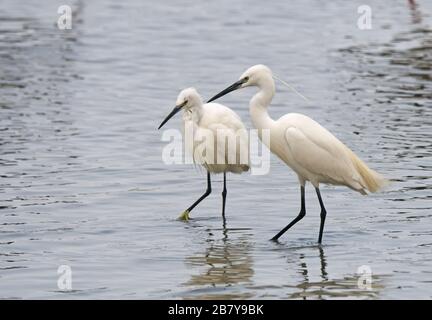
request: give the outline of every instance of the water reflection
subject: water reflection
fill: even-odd
[[[419,7],[418,3],[414,0],[408,0],[409,7],[411,12],[412,22],[413,24],[417,24],[422,22],[422,15],[419,9]]]
[[[353,69],[350,81],[353,88],[373,88],[372,92],[360,89],[355,93],[363,105],[362,114],[370,113],[371,123],[367,131],[371,137],[373,132],[381,142],[376,151],[384,156],[376,161],[387,167],[386,172],[389,177],[393,178],[394,183],[389,194],[389,200],[398,202],[430,199],[430,191],[432,178],[430,172],[431,168],[430,164],[432,143],[432,111],[431,107],[432,91],[432,31],[422,18],[419,5],[414,1],[409,1],[413,25],[408,27],[406,31],[396,33],[390,41],[371,44],[364,46],[355,46],[340,50],[343,54],[345,68],[349,65]],[[374,119],[378,113],[386,114],[380,121],[375,123]],[[430,205],[425,207],[416,202],[418,209],[430,209]],[[400,206],[393,208],[399,210]]]
[[[60,32],[52,25],[47,25],[43,19],[22,17],[7,17],[0,15],[0,63],[2,70],[0,77],[0,91],[2,98],[0,105],[1,116],[0,121],[0,164],[7,167],[0,177],[7,178],[2,180],[1,187],[6,187],[6,191],[15,188],[19,189],[34,187],[34,179],[51,177],[61,180],[59,176],[71,165],[75,164],[73,159],[77,157],[66,147],[68,138],[76,134],[78,130],[73,126],[74,118],[69,106],[70,93],[75,87],[72,82],[78,78],[73,64],[68,57],[78,55],[74,46],[79,32],[79,23],[68,33]],[[8,208],[15,208],[28,202],[44,205],[50,202],[51,194],[32,199],[17,196],[12,190],[5,200],[15,205]],[[41,176],[43,168],[52,168]]]
[[[387,2],[381,6],[393,26],[380,29],[378,20],[371,33],[357,30],[352,19],[329,19],[356,13],[347,1],[325,2],[316,0],[287,5],[280,0],[264,8],[255,0],[250,6],[234,5],[226,0],[219,3],[197,2],[179,19],[178,12],[183,8],[175,1],[151,2],[133,0],[121,5],[114,1],[71,1],[74,29],[63,32],[56,28],[57,1],[48,0],[35,7],[30,1],[5,0],[0,10],[0,156],[0,297],[37,298],[59,298],[62,294],[54,292],[59,264],[71,263],[84,278],[86,288],[108,288],[103,290],[86,291],[91,298],[114,298],[122,295],[143,298],[269,298],[321,299],[337,297],[430,298],[431,225],[432,147],[432,69],[430,17],[431,7],[428,1]],[[333,207],[325,247],[308,246],[300,239],[298,248],[276,247],[267,240],[277,225],[286,223],[286,214],[276,215],[274,206],[287,204],[286,211],[296,210],[297,193],[286,190],[297,183],[287,169],[276,162],[269,176],[242,178],[230,204],[238,226],[248,226],[251,230],[220,227],[220,220],[209,220],[187,233],[170,220],[177,202],[184,203],[184,195],[202,193],[200,179],[194,179],[186,167],[167,168],[160,157],[163,144],[154,123],[180,87],[196,85],[209,94],[229,77],[258,61],[271,65],[317,102],[316,106],[302,108],[295,96],[281,92],[275,96],[274,115],[300,111],[333,127],[329,128],[377,169],[396,181],[390,191],[360,199],[340,188],[328,190],[329,205]],[[379,288],[383,275],[373,281],[377,289],[371,293],[357,289],[356,266],[372,259],[374,268],[392,276],[384,291]],[[251,126],[246,105],[249,93],[230,96],[225,102],[237,110],[247,125]],[[220,199],[207,201],[200,209],[220,213]],[[290,242],[307,234],[307,222],[286,239]],[[372,241],[371,252],[354,244]],[[198,232],[192,244],[189,236]],[[219,74],[209,78],[212,70]],[[275,33],[274,28],[288,32]],[[250,213],[259,213],[262,220]],[[269,50],[259,50],[264,44]]]
[[[312,246],[314,247],[301,248],[295,249],[293,253],[288,258],[288,262],[291,268],[295,268],[301,276],[296,285],[287,285],[286,287],[291,289],[287,297],[290,299],[320,299],[343,298],[359,299],[368,298],[377,298],[380,290],[383,288],[382,282],[379,276],[375,275],[372,276],[372,290],[361,289],[358,285],[359,275],[355,274],[346,276],[342,278],[334,278],[327,270],[329,266],[324,247],[320,246]],[[316,266],[319,266],[319,272],[316,267]]]
[[[248,229],[232,229],[226,228],[226,222],[224,221],[222,230],[208,230],[207,247],[204,252],[198,252],[192,256],[186,257],[185,261],[186,265],[195,269],[203,269],[197,274],[192,274],[190,280],[183,285],[195,288],[192,291],[193,298],[204,299],[232,299],[249,298],[253,295],[242,289],[242,285],[250,284],[253,274],[254,276],[253,259],[251,254],[252,246],[250,239],[251,235]],[[222,237],[218,239],[214,237],[222,231]],[[201,293],[200,289],[204,289]]]
[[[6,278],[18,270],[32,268],[30,256],[38,250],[37,242],[53,234],[67,230],[56,215],[61,209],[50,216],[49,210],[67,204],[78,203],[79,199],[68,190],[62,193],[62,186],[72,183],[67,181],[66,173],[76,165],[76,155],[67,141],[79,130],[74,126],[75,118],[70,102],[77,86],[78,72],[70,58],[78,56],[76,44],[80,30],[80,20],[77,19],[73,29],[66,32],[60,32],[52,21],[43,17],[45,13],[28,16],[19,10],[15,13],[8,14],[1,10],[0,15],[0,92],[1,96],[0,107],[0,165],[3,169],[0,175],[1,220],[0,225],[0,278]],[[19,249],[15,246],[19,243]]]

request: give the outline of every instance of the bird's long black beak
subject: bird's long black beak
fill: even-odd
[[[170,113],[162,122],[158,128],[158,130],[176,114],[179,112],[186,103],[186,101],[180,105],[174,107],[174,108]]]
[[[209,103],[227,94],[240,88],[247,80],[245,79],[240,79],[240,80],[236,82],[230,86],[220,92],[207,101],[207,103]]]

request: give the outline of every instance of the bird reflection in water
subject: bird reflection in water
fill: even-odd
[[[348,298],[352,299],[377,298],[380,290],[383,286],[380,277],[372,274],[372,290],[363,289],[358,286],[359,276],[358,274],[349,275],[339,279],[334,279],[330,277],[327,270],[328,266],[326,255],[322,246],[313,247],[310,249],[318,250],[318,255],[320,268],[319,275],[320,280],[313,281],[312,279],[317,276],[313,271],[313,268],[309,268],[308,264],[306,260],[310,261],[311,255],[307,255],[303,252],[298,254],[297,264],[299,273],[303,276],[298,284],[288,287],[295,290],[288,295],[288,299],[304,299],[302,300],[315,299]]]
[[[250,240],[251,235],[248,229],[243,228],[233,229],[226,228],[226,222],[224,218],[221,238],[216,238],[215,234],[219,233],[220,229],[208,230],[208,246],[205,251],[186,258],[186,264],[194,268],[203,267],[204,269],[201,273],[191,276],[190,280],[185,283],[186,286],[191,286],[197,288],[198,296],[194,293],[192,298],[199,299],[234,299],[249,298],[253,295],[244,290],[243,285],[251,284],[251,279],[254,273],[253,266],[253,261],[251,253],[252,247]]]

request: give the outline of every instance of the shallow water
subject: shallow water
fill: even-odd
[[[273,1],[265,8],[258,0],[205,3],[194,1],[127,1],[74,1],[73,30],[61,31],[56,28],[58,1],[48,0],[35,7],[33,2],[5,0],[0,12],[0,298],[202,298],[309,299],[432,298],[432,28],[432,2],[424,0],[414,6],[405,1],[369,1],[373,11],[372,30],[357,29],[357,8],[364,1]],[[160,155],[165,144],[156,128],[173,105],[180,89],[193,85],[207,98],[234,81],[248,66],[264,62],[313,102],[310,106],[280,84],[270,112],[274,118],[292,110],[309,115],[333,132],[375,169],[394,181],[385,192],[364,197],[345,188],[321,187],[328,213],[322,247],[316,246],[319,224],[319,207],[312,187],[307,188],[307,216],[276,244],[267,240],[299,213],[299,188],[295,175],[273,156],[270,174],[262,176],[229,176],[226,224],[221,220],[221,176],[214,177],[214,194],[193,211],[193,218],[188,224],[174,219],[204,191],[206,175],[189,165],[164,165]],[[220,100],[237,111],[250,128],[247,104],[253,90],[242,90]],[[59,265],[72,267],[72,291],[61,291],[57,285]],[[358,268],[365,265],[372,270],[372,290],[358,287]],[[166,128],[178,128],[181,120],[178,116]]]

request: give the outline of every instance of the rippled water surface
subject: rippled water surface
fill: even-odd
[[[261,1],[72,1],[73,30],[60,31],[56,28],[57,8],[64,2],[51,0],[42,2],[5,0],[0,9],[0,298],[253,298],[257,299],[280,298],[312,299],[345,298],[432,298],[432,1],[368,1],[372,9],[372,30],[357,29],[357,7],[366,1],[272,1],[263,6]],[[276,244],[267,240],[297,215],[299,208],[299,188],[295,174],[273,156],[269,175],[229,175],[226,223],[221,220],[221,176],[214,176],[214,194],[193,211],[193,219],[186,224],[175,218],[205,190],[205,174],[190,165],[165,165],[160,157],[165,143],[156,128],[174,104],[178,91],[194,85],[206,99],[237,79],[248,66],[264,62],[312,101],[310,106],[280,84],[269,113],[275,118],[290,111],[301,112],[322,123],[373,167],[394,181],[385,192],[364,197],[342,187],[321,187],[328,214],[322,247],[317,246],[319,207],[312,187],[307,188],[307,216]],[[247,105],[253,89],[230,94],[221,100],[239,113],[247,125],[251,126]],[[61,291],[57,285],[59,265],[69,265],[72,270],[72,291]],[[372,291],[358,287],[360,266],[369,266],[372,272]],[[166,128],[178,128],[181,120],[178,116]]]

